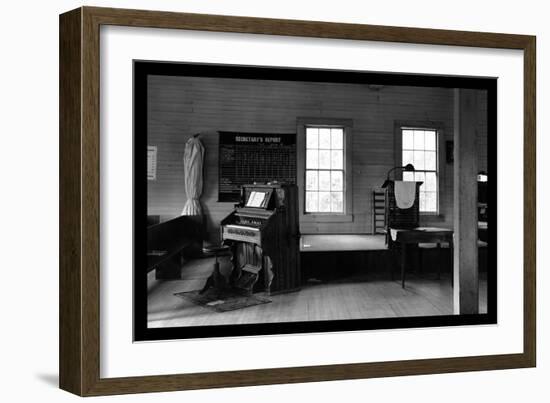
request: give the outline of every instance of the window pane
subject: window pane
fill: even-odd
[[[330,192],[319,192],[319,212],[330,212],[331,210],[331,199]]]
[[[311,149],[318,148],[318,132],[319,132],[318,128],[306,128],[306,147]]]
[[[332,129],[331,130],[331,148],[334,149],[343,149],[343,129],[341,128],[334,128]]]
[[[343,192],[331,192],[331,211],[334,212],[342,213],[343,211]]]
[[[426,182],[425,183],[425,188],[423,188],[427,191],[434,191],[434,193],[437,189],[436,186],[436,173],[434,172],[426,172],[425,175]]]
[[[420,192],[419,198],[420,196],[420,201],[419,205],[420,211],[426,211],[426,197],[424,192]]]
[[[423,170],[425,169],[424,152],[422,151],[414,151],[414,156],[413,160],[414,160],[413,164],[415,169],[418,170]]]
[[[420,187],[420,191],[421,197],[424,192],[426,188],[425,173],[423,172],[415,172],[415,181],[418,182],[422,182],[422,184]],[[424,211],[423,207],[421,205],[420,210],[423,211]]]
[[[403,130],[402,135],[402,148],[412,150],[414,146],[414,132],[411,130]]]
[[[305,194],[305,213],[344,213],[344,129],[340,127],[331,128],[315,127],[306,127],[306,153]],[[414,132],[410,131],[410,138],[411,148],[414,144]]]
[[[414,132],[414,149],[417,150],[423,150],[424,148],[424,131],[416,130]]]
[[[306,150],[306,168],[309,169],[317,169],[318,167],[318,151],[316,150]]]
[[[413,155],[413,151],[403,151],[402,158],[402,165],[404,166],[410,163],[414,165]]]
[[[332,150],[331,153],[331,168],[334,169],[343,169],[343,150]]]
[[[437,166],[438,162],[437,135],[437,130],[432,129],[422,130],[408,130],[402,129],[402,166],[411,163],[414,165],[416,172],[403,172],[403,180],[408,181],[416,181],[424,183],[420,187],[419,203],[420,210],[424,212],[437,212],[438,187]]]
[[[342,191],[343,189],[343,172],[341,171],[331,171],[331,190],[334,191]]]
[[[328,128],[320,128],[319,131],[319,148],[326,149],[330,149],[331,145],[331,140],[330,129]]]
[[[330,190],[331,176],[331,172],[329,171],[319,171],[319,190],[323,190],[328,191]]]
[[[431,150],[435,151],[436,149],[436,132],[434,131],[425,131],[425,150]]]
[[[330,169],[331,165],[331,151],[329,150],[319,150],[319,168],[322,169]]]
[[[306,190],[318,190],[318,171],[306,171]]]
[[[425,169],[428,170],[436,170],[436,152],[434,151],[428,151],[426,152],[425,153]]]
[[[306,212],[317,212],[318,210],[318,193],[316,192],[306,192]]]
[[[426,192],[425,195],[425,209],[421,211],[433,212],[437,212],[437,203],[436,192]]]

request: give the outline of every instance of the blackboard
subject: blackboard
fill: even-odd
[[[287,134],[226,132],[219,132],[219,184],[218,201],[223,202],[234,202],[239,200],[240,191],[242,184],[262,183],[277,181],[292,184],[296,183],[296,133]]]

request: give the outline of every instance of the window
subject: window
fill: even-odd
[[[345,175],[344,146],[344,127],[320,127],[308,126],[306,130],[305,199],[305,213],[343,214],[344,210]]]
[[[422,181],[423,183],[420,188],[420,211],[428,213],[437,213],[438,209],[438,175],[437,130],[431,129],[401,128],[402,140],[402,165],[411,164],[415,167],[415,172],[403,172],[403,181]]]
[[[334,223],[353,222],[352,167],[352,148],[353,120],[334,117],[329,118],[321,117],[297,117],[297,182],[299,193],[300,222],[304,224],[304,231],[319,231],[318,227],[308,226],[318,223],[325,223],[330,226]]]

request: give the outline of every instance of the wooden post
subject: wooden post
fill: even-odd
[[[479,310],[479,291],[477,233],[477,169],[476,127],[478,106],[476,90],[464,89],[454,89],[454,98],[454,256],[453,267],[454,285],[453,290],[454,314],[477,314]]]

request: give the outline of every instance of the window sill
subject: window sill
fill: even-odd
[[[305,222],[324,222],[328,223],[351,222],[353,221],[353,214],[301,214],[300,221]]]

